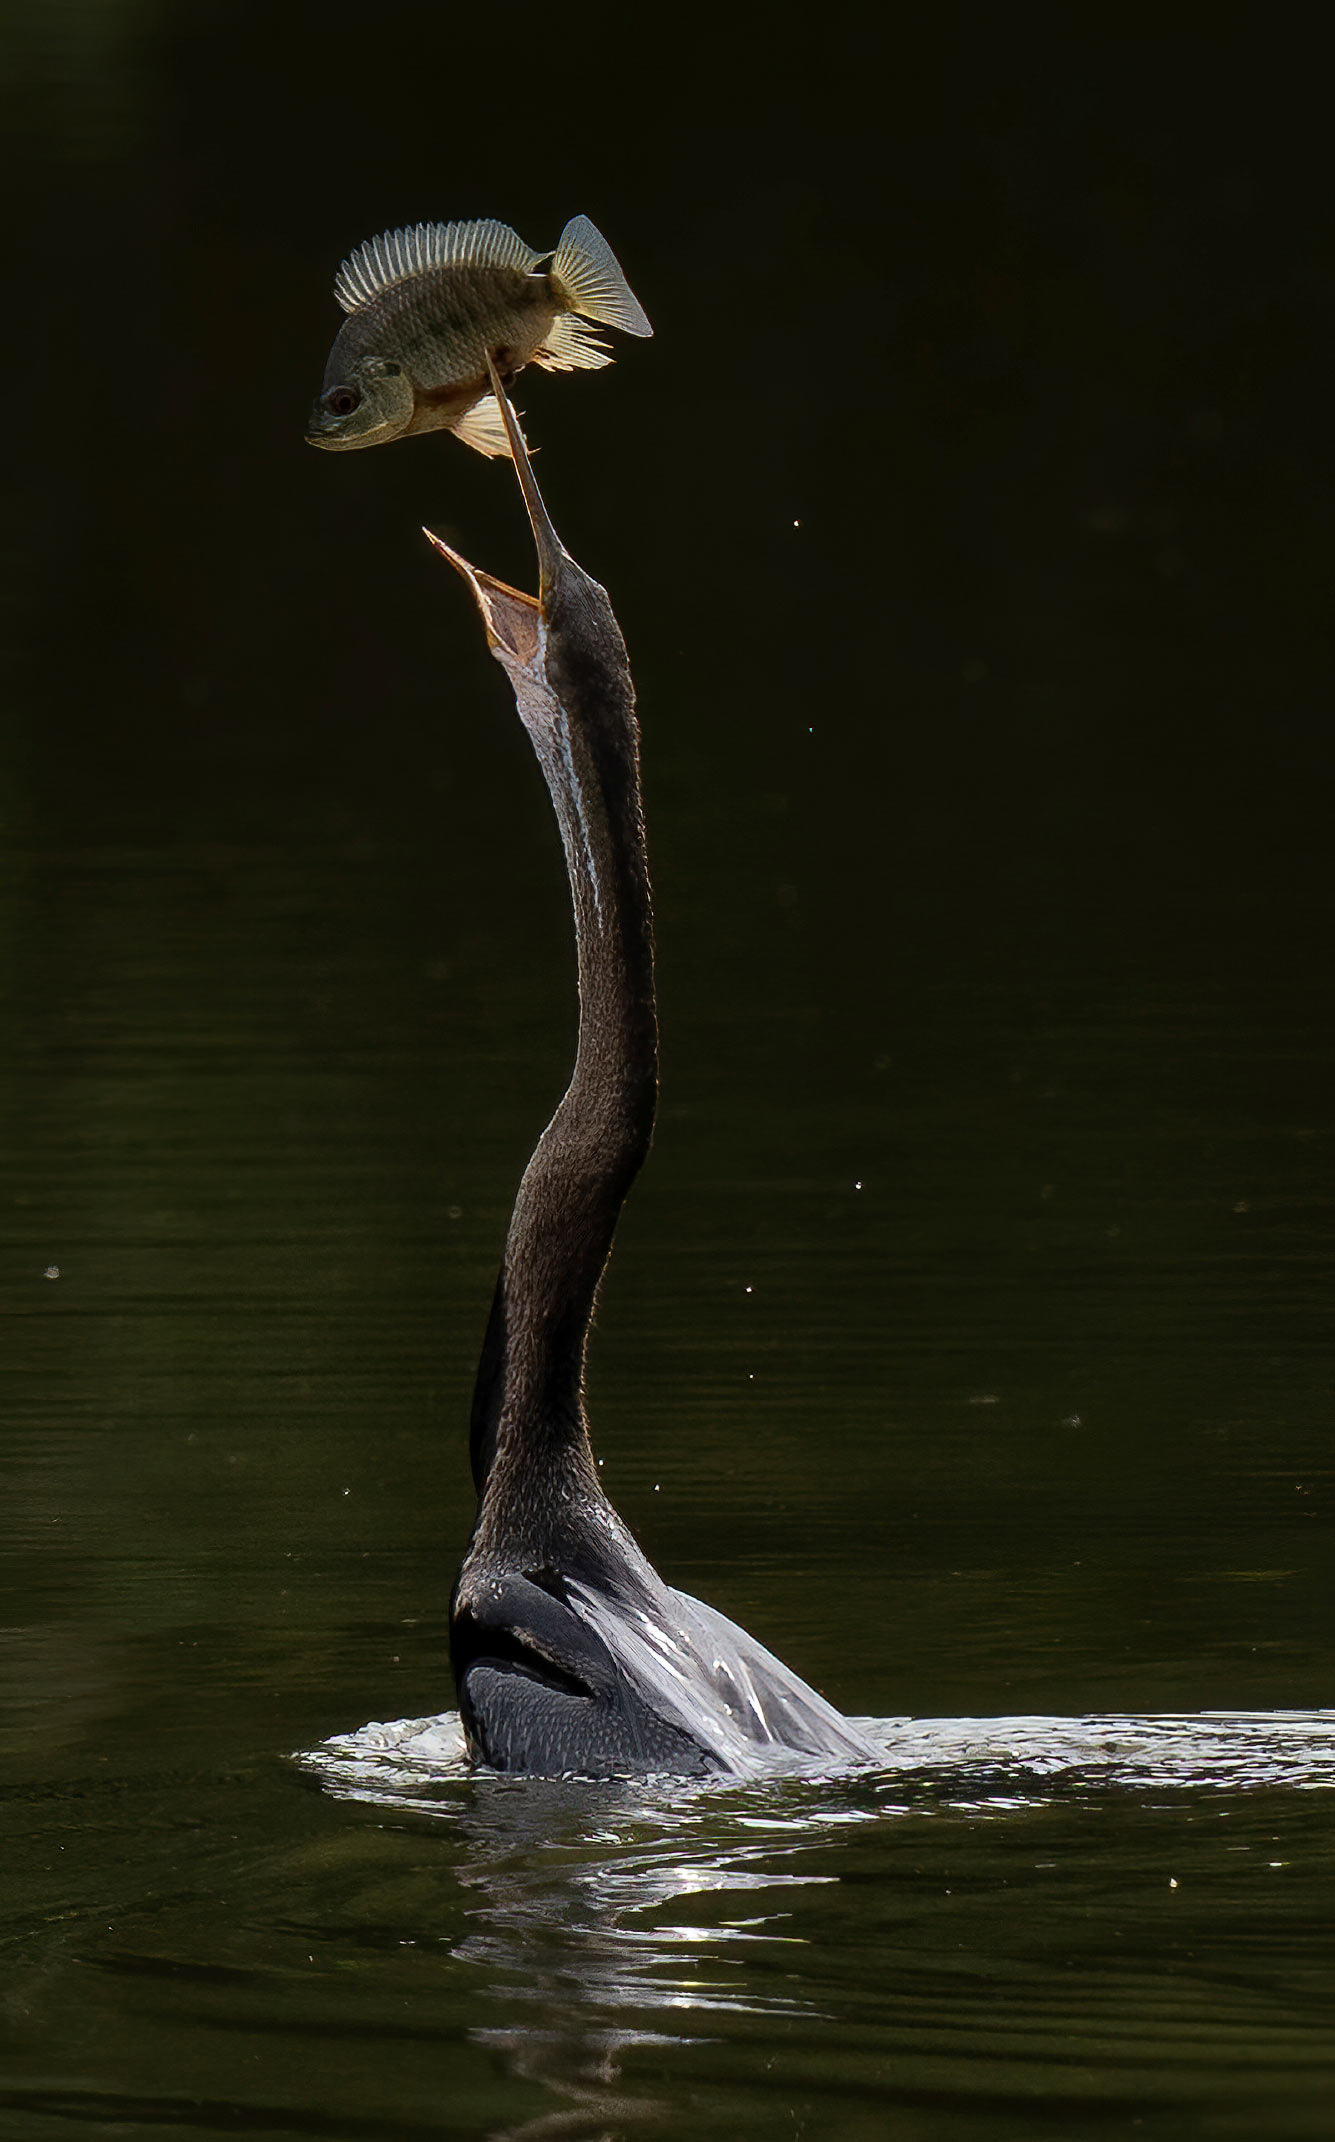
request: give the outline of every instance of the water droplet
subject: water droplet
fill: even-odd
[[[57,1280],[61,1275],[60,1266],[53,1264],[47,1266],[44,1271],[44,1277],[48,1280]]]

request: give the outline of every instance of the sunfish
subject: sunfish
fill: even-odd
[[[426,431],[448,429],[485,456],[509,454],[510,442],[488,376],[489,354],[507,387],[530,361],[549,369],[597,368],[612,362],[610,351],[586,323],[591,320],[645,338],[653,331],[606,241],[586,216],[569,221],[554,252],[536,253],[511,229],[497,221],[421,224],[367,241],[342,264],[334,292],[348,316],[333,345],[306,436],[310,444],[335,451],[367,447]]]

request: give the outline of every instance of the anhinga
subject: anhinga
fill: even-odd
[[[876,1759],[876,1746],[740,1627],[661,1580],[604,1494],[592,1452],[583,1394],[583,1358],[594,1301],[622,1204],[650,1146],[657,1094],[657,1038],[651,913],[633,687],[623,640],[605,591],[565,551],[545,510],[504,385],[491,369],[537,547],[541,591],[537,601],[476,570],[434,536],[431,540],[468,581],[549,787],[561,832],[574,910],[579,992],[578,1048],[570,1085],[530,1159],[515,1202],[475,1390],[470,1437],[478,1516],[452,1601],[451,1650],[465,1731],[472,1753],[503,1772],[592,1776],[727,1773]]]

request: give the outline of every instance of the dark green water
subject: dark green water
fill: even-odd
[[[3,1882],[0,1886],[0,2134],[697,2137],[1327,2136],[1335,2100],[1333,1770],[1332,1233],[1328,305],[1315,114],[1257,55],[925,52],[873,76],[849,36],[548,16],[494,23],[11,0],[1,11],[12,292],[0,811]],[[341,252],[389,222],[497,213],[543,243],[578,209],[605,226],[660,332],[601,377],[534,379],[522,396],[557,525],[617,601],[641,688],[665,1026],[664,1114],[602,1298],[591,1391],[607,1485],[665,1574],[740,1619],[851,1712],[893,1721],[882,1775],[684,1796],[474,1779],[353,1743],[299,1766],[328,1737],[449,1707],[444,1608],[467,1526],[466,1399],[511,1194],[568,1066],[574,1012],[559,850],[544,791],[463,595],[416,534],[425,519],[495,572],[532,579],[512,479],[446,440],[322,458],[299,435],[337,318],[327,286]]]

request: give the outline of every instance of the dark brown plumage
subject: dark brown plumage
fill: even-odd
[[[537,1773],[743,1772],[764,1766],[874,1760],[874,1745],[740,1628],[662,1582],[603,1493],[592,1452],[583,1396],[584,1350],[596,1291],[621,1207],[650,1147],[657,1092],[657,1035],[650,894],[639,776],[639,735],[625,646],[605,591],[566,553],[547,516],[512,411],[493,367],[492,380],[510,434],[538,551],[541,597],[536,601],[477,571],[435,537],[430,538],[468,580],[547,780],[562,833],[574,910],[581,1008],[572,1082],[531,1158],[516,1199],[475,1391],[471,1444],[479,1514],[453,1599],[451,1645],[465,1730],[474,1753],[499,1769]]]

